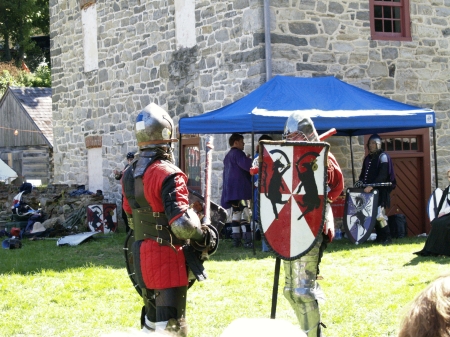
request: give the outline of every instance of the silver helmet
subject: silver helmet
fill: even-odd
[[[154,103],[151,103],[142,110],[138,115],[136,119],[135,129],[138,146],[140,150],[157,147],[170,147],[170,142],[174,142],[178,141],[172,137],[174,130],[173,120],[166,111]]]
[[[380,136],[378,134],[374,134],[370,136],[367,143],[367,147],[370,153],[370,149],[369,145],[371,141],[374,141],[376,144],[376,148],[375,152],[381,149],[382,140]]]
[[[310,141],[315,142],[319,141],[319,137],[317,132],[311,119],[305,112],[298,111],[291,114],[288,118],[286,122],[283,135],[283,139],[290,140]]]

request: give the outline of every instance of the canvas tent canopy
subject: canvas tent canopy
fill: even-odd
[[[7,184],[11,183],[10,182],[18,177],[17,173],[7,165],[4,161],[0,159],[0,181],[4,182]]]
[[[352,136],[357,136],[376,133],[383,133],[433,127],[434,158],[437,158],[436,150],[435,115],[433,110],[414,106],[395,101],[361,89],[333,77],[303,78],[277,75],[249,94],[235,102],[216,110],[196,116],[180,119],[179,126],[180,140],[182,134],[230,134],[234,132],[258,134],[269,133],[282,133],[288,116],[294,112],[301,111],[307,112],[312,119],[319,134],[334,128],[337,130],[336,136],[350,136],[352,172],[354,172],[353,163]],[[438,183],[437,162],[435,159],[435,171],[436,187]],[[252,136],[252,152],[254,147],[254,140]]]
[[[420,108],[388,99],[356,87],[333,77],[304,78],[284,76],[276,76],[246,96],[233,103],[216,110],[197,116],[180,119],[179,128],[180,134],[223,134],[236,132],[241,133],[282,133],[287,117],[295,111],[305,111],[309,113],[319,134],[333,128],[337,130],[337,136],[355,136],[376,133],[382,133],[430,127],[435,127],[435,114],[433,110]]]

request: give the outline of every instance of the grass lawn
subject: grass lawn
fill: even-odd
[[[123,232],[106,237],[98,236],[75,247],[58,247],[55,240],[23,241],[23,248],[16,250],[0,249],[0,336],[99,336],[115,331],[125,331],[129,328],[139,329],[139,320],[142,303],[126,272],[122,248],[125,237]],[[393,245],[385,247],[371,243],[356,246],[345,240],[337,241],[329,245],[321,264],[321,274],[324,278],[320,283],[327,297],[327,301],[321,305],[322,320],[328,327],[324,333],[326,337],[363,337],[396,336],[400,321],[407,305],[430,281],[449,270],[447,257],[419,257],[412,254],[423,247],[426,238],[407,238],[394,241]],[[206,264],[209,280],[195,283],[188,293],[187,316],[191,337],[217,337],[234,320],[241,317],[270,318],[274,266],[276,261],[272,254],[262,252],[258,241],[256,255],[250,250],[242,248],[233,249],[230,241],[222,241],[218,251]],[[277,317],[297,324],[293,310],[282,294],[284,283],[284,273],[282,264],[278,296]]]

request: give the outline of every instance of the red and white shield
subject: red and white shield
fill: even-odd
[[[313,247],[322,231],[325,217],[325,210],[327,178],[327,163],[329,144],[321,142],[269,141],[261,141],[262,150],[259,171],[259,217],[265,240],[268,244],[279,257],[286,260],[296,259],[304,255]]]

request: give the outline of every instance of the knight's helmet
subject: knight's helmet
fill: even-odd
[[[308,141],[315,142],[319,141],[319,137],[317,132],[311,119],[305,112],[298,111],[291,114],[286,121],[283,135],[283,139],[287,140],[291,140]]]
[[[377,146],[377,150],[380,150],[381,148],[382,141],[380,136],[378,134],[374,134],[370,136],[367,143],[367,147],[370,153],[370,150],[369,145],[371,141],[375,141]]]
[[[173,120],[166,111],[154,103],[151,103],[142,110],[137,116],[135,128],[137,143],[140,150],[149,149],[159,147],[170,149],[172,142],[176,142],[178,140],[173,138],[174,128]]]

